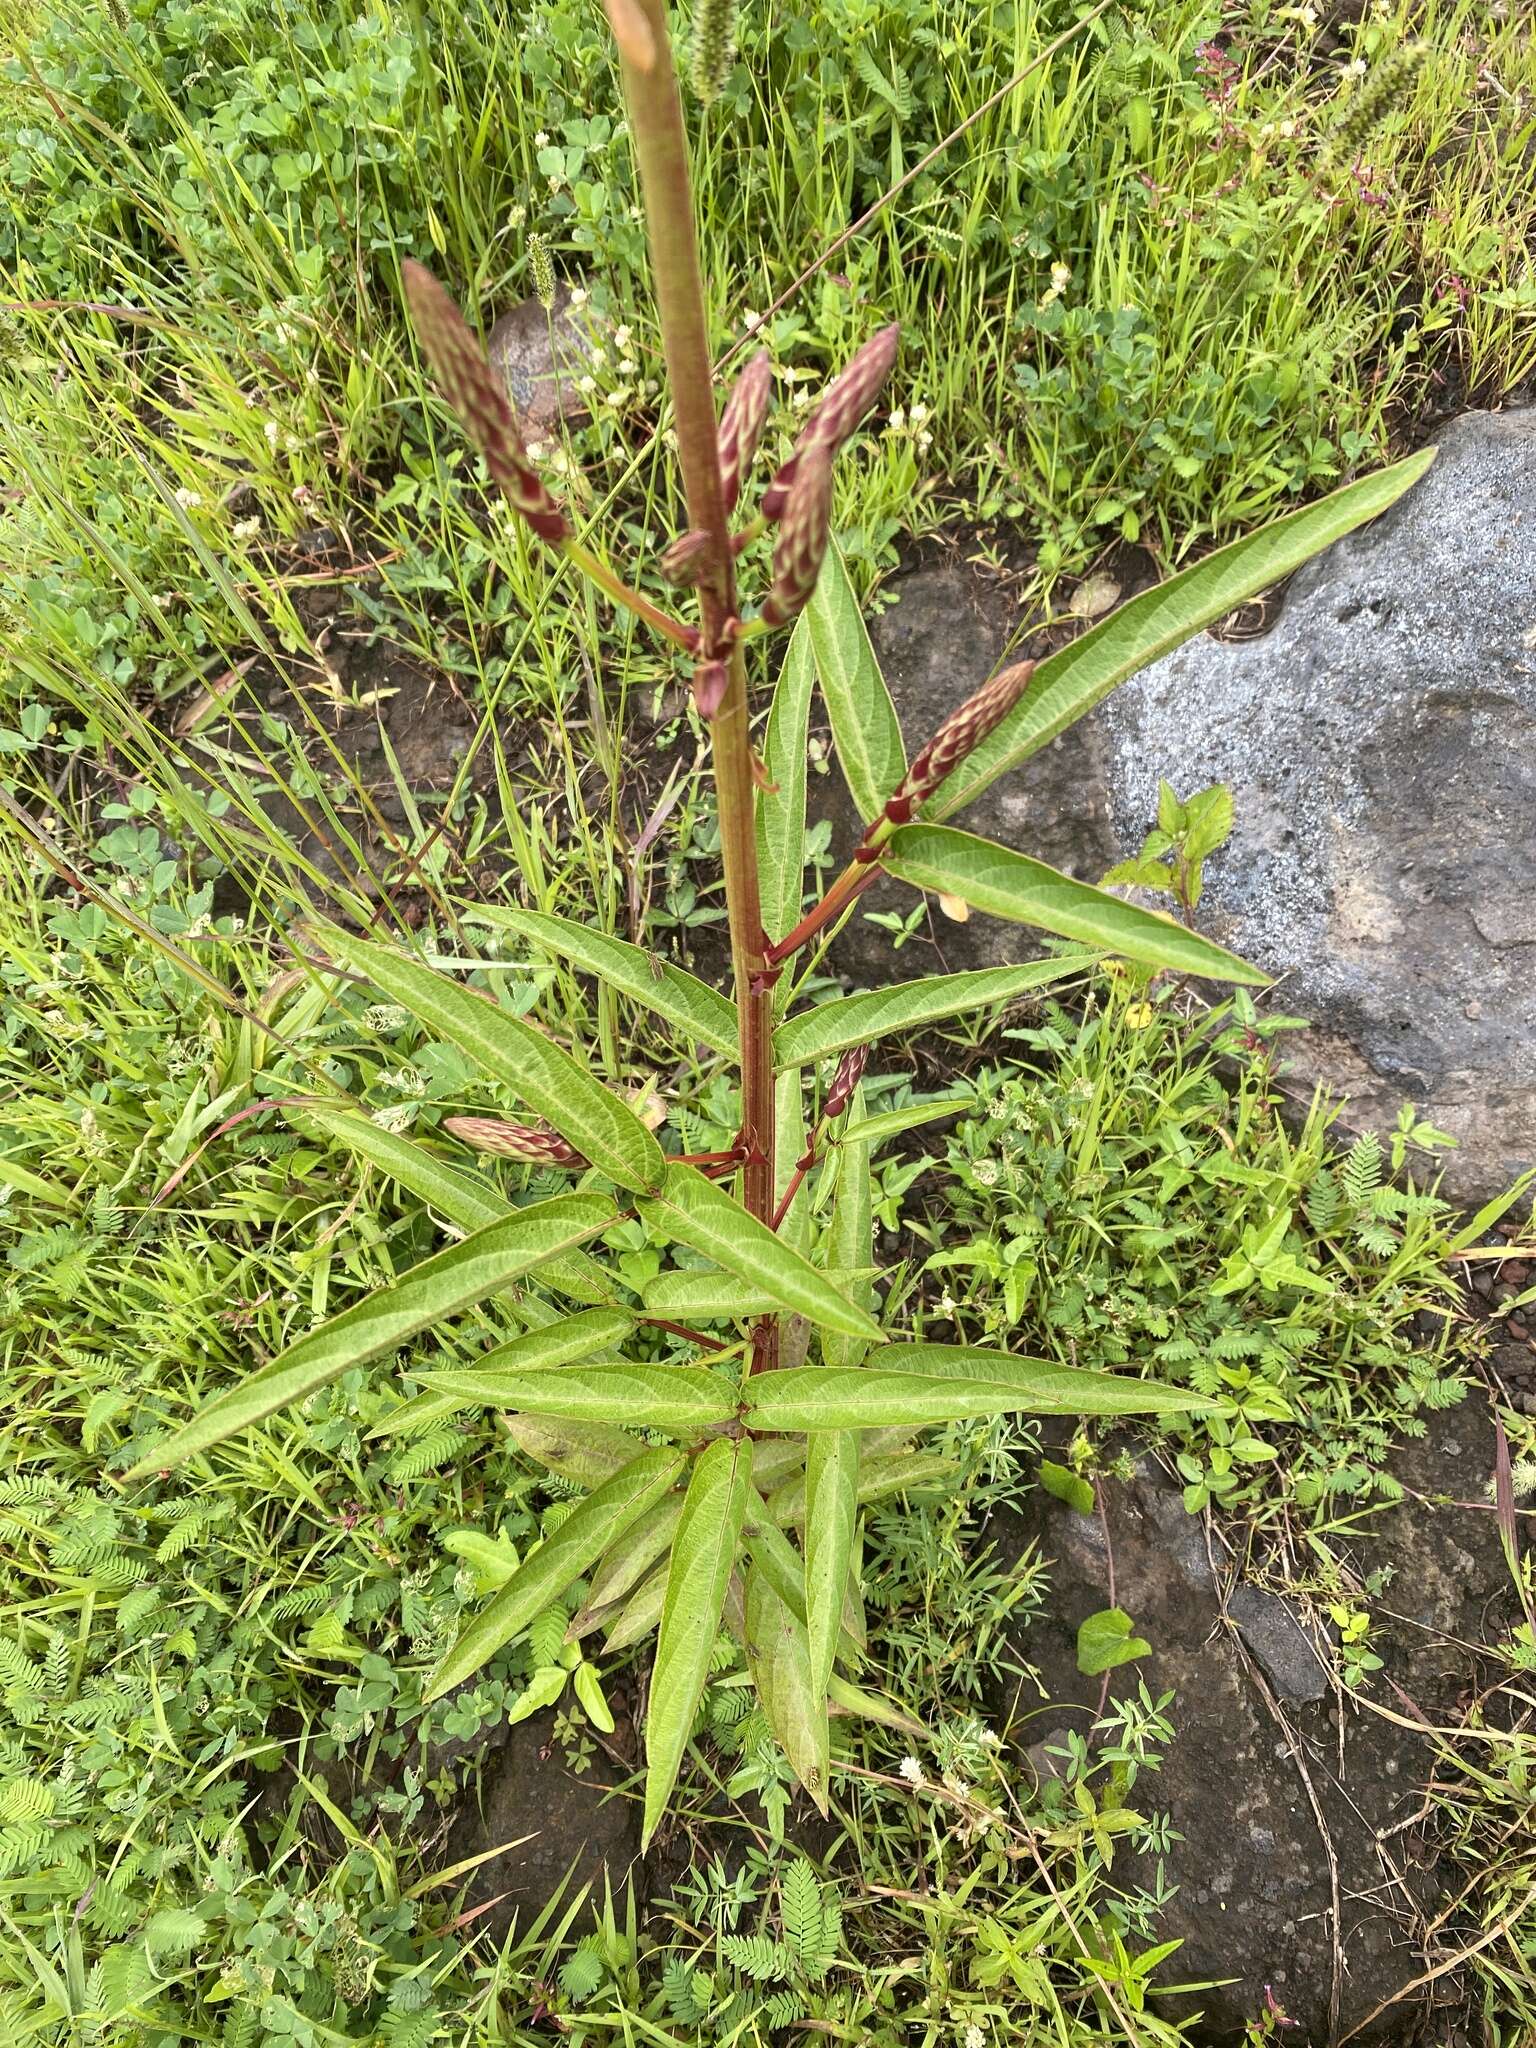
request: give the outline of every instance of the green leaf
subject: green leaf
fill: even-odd
[[[976,1105],[974,1092],[967,1092],[907,1106],[862,1118],[852,1117],[839,1142],[843,1147],[856,1142],[874,1150],[891,1138],[929,1122],[960,1114]]]
[[[1438,451],[1429,448],[1271,522],[1261,530],[1216,551],[1151,590],[1139,594],[1075,640],[1041,662],[1021,702],[945,781],[928,811],[935,820],[954,815],[998,779],[1041,750],[1130,677],[1207,626],[1282,579],[1340,537],[1384,511],[1426,471]]]
[[[644,1285],[643,1294],[646,1310],[667,1320],[696,1321],[740,1320],[779,1310],[782,1305],[778,1296],[764,1288],[753,1288],[735,1276],[714,1270],[676,1269],[663,1273]],[[834,1286],[853,1295],[861,1286],[866,1287],[875,1269],[869,1265],[857,1270],[829,1269],[825,1276]]]
[[[873,821],[902,779],[907,765],[900,726],[840,552],[835,543],[829,547],[815,590],[804,613],[839,762],[857,811],[865,822]]]
[[[303,1133],[312,1127],[367,1160],[427,1204],[431,1210],[464,1231],[476,1231],[513,1213],[512,1205],[486,1180],[443,1163],[423,1145],[384,1129],[360,1109],[339,1104],[311,1104],[302,1109],[287,1109],[286,1119]]]
[[[583,1662],[577,1666],[573,1675],[573,1686],[577,1699],[590,1722],[603,1734],[614,1734],[616,1724],[603,1692],[597,1671],[589,1664]]]
[[[623,1532],[673,1487],[685,1468],[685,1459],[675,1451],[648,1450],[584,1500],[525,1560],[520,1569],[484,1611],[472,1621],[430,1675],[422,1701],[428,1705],[468,1679],[558,1597]]]
[[[566,918],[550,914],[498,908],[476,910],[473,916],[510,928],[554,955],[568,960],[680,1028],[691,1037],[721,1053],[734,1056],[738,1045],[735,1009],[727,999],[699,979],[638,946],[598,932]]]
[[[503,1375],[497,1398],[522,1414],[552,1416],[568,1420],[605,1422],[617,1412],[633,1425],[687,1433],[733,1419],[738,1409],[738,1391],[722,1376],[704,1368],[656,1366],[621,1362],[611,1365],[573,1365]],[[473,1393],[478,1385],[473,1375],[444,1371],[434,1379],[445,1391],[458,1392],[465,1380]]]
[[[166,1443],[157,1446],[126,1475],[129,1480],[176,1465],[329,1383],[345,1370],[395,1350],[424,1329],[471,1306],[549,1258],[611,1226],[618,1214],[610,1198],[596,1192],[564,1195],[529,1206],[426,1259],[393,1284],[379,1289],[288,1346],[265,1366],[208,1403]]]
[[[949,827],[919,824],[900,827],[891,836],[890,872],[913,886],[961,898],[973,907],[1009,920],[1035,926],[1150,967],[1251,985],[1263,985],[1268,978],[1221,947],[1182,926],[1002,846]]]
[[[859,1440],[854,1430],[819,1432],[810,1439],[807,1462],[807,1512],[805,1526],[805,1596],[813,1692],[824,1697],[833,1668],[857,1518]]]
[[[1046,1492],[1061,1501],[1075,1512],[1084,1515],[1093,1514],[1095,1507],[1095,1493],[1091,1483],[1067,1467],[1048,1459],[1042,1459],[1039,1468],[1040,1483]]]
[[[829,1772],[829,1723],[825,1693],[814,1686],[807,1628],[778,1595],[764,1570],[755,1563],[746,1576],[746,1651],[749,1671],[772,1730],[796,1775],[822,1813],[826,1813]]]
[[[954,1461],[936,1452],[906,1451],[878,1458],[861,1457],[858,1474],[857,1499],[861,1507],[898,1492],[931,1486],[953,1477],[957,1469]],[[807,1474],[802,1471],[781,1482],[767,1497],[768,1510],[775,1522],[781,1525],[804,1524],[807,1512]],[[812,1445],[822,1439],[813,1435],[807,1442]]]
[[[1132,1619],[1123,1609],[1113,1607],[1088,1615],[1080,1625],[1077,1634],[1077,1663],[1082,1674],[1094,1676],[1149,1654],[1152,1646],[1146,1639],[1134,1635]]]
[[[665,1164],[659,1143],[634,1111],[600,1084],[584,1067],[527,1023],[498,1008],[495,1003],[406,956],[327,927],[325,938],[328,949],[340,962],[364,974],[386,995],[406,1007],[422,1025],[466,1053],[485,1074],[505,1084],[602,1172],[627,1190],[643,1192],[660,1185]]]
[[[650,1692],[646,1728],[647,1774],[641,1851],[654,1835],[676,1780],[701,1697],[721,1619],[726,1587],[738,1556],[742,1523],[751,1489],[751,1438],[715,1440],[696,1458],[673,1548]]]
[[[668,1165],[660,1195],[637,1205],[642,1215],[673,1239],[713,1260],[718,1266],[770,1295],[777,1305],[805,1315],[812,1323],[873,1341],[879,1337],[878,1326],[846,1300],[831,1280],[692,1166]]]
[[[783,938],[800,919],[804,890],[805,828],[809,710],[816,678],[808,617],[803,613],[794,628],[775,689],[763,743],[763,759],[767,785],[757,795],[756,826],[762,923],[770,938]]]
[[[422,1383],[431,1391],[453,1394],[461,1401],[493,1406],[510,1406],[501,1390],[509,1375],[579,1362],[612,1352],[633,1330],[634,1318],[620,1310],[594,1309],[533,1329],[488,1352],[472,1366],[455,1368],[446,1376],[443,1368],[421,1372]]]
[[[569,1674],[561,1666],[546,1666],[534,1670],[527,1685],[508,1710],[506,1721],[507,1726],[517,1725],[542,1709],[556,1703],[564,1692]]]
[[[683,1510],[684,1498],[679,1492],[668,1495],[609,1547],[591,1578],[583,1610],[572,1621],[568,1635],[574,1640],[597,1623],[597,1610],[610,1608],[628,1596],[660,1559],[670,1551]]]
[[[519,1569],[520,1559],[515,1546],[505,1537],[493,1538],[476,1529],[449,1530],[442,1538],[443,1549],[471,1565],[477,1576],[477,1590],[482,1596],[503,1587]]]
[[[858,1369],[809,1367],[759,1374],[744,1389],[748,1422],[754,1429],[814,1432],[878,1426],[919,1427],[927,1423],[1021,1412],[1106,1415],[1207,1412],[1221,1404],[1185,1389],[964,1347],[885,1345]]]
[[[619,1615],[606,1630],[605,1646],[612,1655],[645,1639],[658,1625],[664,1604],[668,1577],[667,1569],[663,1566],[654,1571],[629,1598]]]
[[[1047,986],[1092,970],[1097,955],[1085,954],[1036,960],[1014,966],[928,977],[865,994],[831,1000],[778,1026],[773,1035],[773,1059],[778,1069],[794,1068],[884,1037],[1009,1000],[1027,990]]]
[[[595,1488],[620,1471],[647,1448],[643,1440],[605,1422],[560,1420],[525,1414],[504,1414],[501,1418],[503,1428],[521,1451],[563,1478],[584,1487]]]
[[[836,1150],[832,1216],[827,1233],[825,1253],[829,1266],[864,1267],[874,1258],[870,1144],[845,1134]],[[822,1338],[822,1357],[827,1364],[848,1367],[857,1365],[869,1347],[867,1340],[827,1331]],[[871,1276],[849,1290],[849,1300],[860,1310],[873,1311],[876,1302]],[[849,1125],[856,1127],[863,1118],[865,1099],[862,1084],[855,1091],[850,1106]]]

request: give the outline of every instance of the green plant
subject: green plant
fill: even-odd
[[[508,913],[513,930],[737,1066],[737,1131],[724,1149],[669,1157],[637,1107],[530,1021],[417,959],[329,926],[313,934],[331,963],[374,987],[539,1120],[457,1126],[467,1142],[577,1175],[576,1190],[515,1206],[398,1130],[323,1096],[290,1113],[399,1179],[463,1235],[293,1341],[136,1460],[131,1480],[166,1472],[474,1306],[530,1280],[578,1304],[573,1313],[544,1315],[474,1365],[425,1372],[428,1408],[499,1407],[520,1447],[586,1489],[437,1663],[423,1694],[428,1703],[463,1685],[595,1568],[622,1640],[659,1628],[647,1723],[646,1838],[657,1829],[685,1754],[722,1622],[743,1645],[764,1712],[802,1784],[825,1806],[829,1772],[828,1701],[877,1716],[890,1711],[836,1672],[858,1664],[863,1623],[852,1578],[860,1500],[906,1470],[906,1439],[935,1423],[1022,1413],[1214,1415],[1235,1406],[1226,1387],[1178,1387],[975,1347],[904,1343],[876,1321],[868,1148],[834,1140],[877,1038],[986,1004],[1042,978],[1036,967],[932,978],[797,1013],[794,999],[832,932],[881,873],[1130,962],[1143,981],[1162,971],[1255,983],[1263,977],[1198,934],[943,822],[990,781],[1036,751],[1134,669],[1393,500],[1425,467],[1425,454],[1290,517],[1148,593],[1046,663],[1004,667],[910,759],[831,535],[834,458],[866,414],[897,352],[894,328],[865,343],[823,394],[742,531],[728,525],[767,420],[771,375],[766,353],[748,363],[717,422],[682,125],[662,0],[609,0],[650,226],[652,265],[690,527],[663,555],[667,577],[697,590],[697,626],[660,607],[594,553],[533,464],[503,390],[448,296],[420,266],[406,266],[405,288],[422,346],[503,495],[524,524],[691,664],[694,700],[711,738],[735,1002],[628,943],[548,914]],[[853,860],[802,915],[806,719],[818,678],[841,767],[866,826]],[[660,1273],[637,1310],[587,1247],[638,1228],[646,1238],[705,1263]],[[797,621],[757,762],[749,738],[746,654],[774,629]],[[773,533],[764,600],[743,618],[736,593],[737,555]],[[689,1346],[687,1364],[626,1351],[658,1327]],[[805,1119],[805,1072],[836,1060],[815,1117]],[[835,1162],[835,1187],[819,1231],[817,1195]]]

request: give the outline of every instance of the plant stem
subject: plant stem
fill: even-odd
[[[708,329],[697,251],[687,146],[663,0],[608,0],[620,56],[647,218],[653,272],[689,525],[706,536],[699,581],[702,656],[728,661],[726,694],[712,725],[713,761],[740,1035],[745,1207],[761,1221],[770,1220],[774,1183],[774,1102],[771,1051],[772,1004],[760,907],[745,665],[737,636],[734,560],[721,481]],[[756,1363],[769,1363],[772,1347],[759,1342]]]

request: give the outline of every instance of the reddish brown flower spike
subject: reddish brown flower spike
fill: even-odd
[[[721,418],[718,435],[719,461],[725,510],[730,511],[738,499],[741,484],[756,451],[766,423],[772,388],[772,363],[766,349],[753,357],[739,376]]]
[[[868,1059],[868,1046],[859,1046],[846,1051],[840,1060],[824,1105],[824,1117],[829,1121],[839,1116],[846,1110],[861,1079]]]
[[[687,587],[697,584],[709,543],[709,536],[702,529],[693,529],[676,538],[663,552],[658,565],[666,580],[676,586]]]
[[[499,1119],[469,1116],[444,1118],[443,1129],[475,1150],[540,1166],[579,1169],[587,1165],[585,1158],[555,1132],[539,1127],[517,1125]]]
[[[915,811],[1018,703],[1032,678],[1036,664],[1028,660],[999,671],[942,722],[938,730],[913,761],[900,785],[885,806],[884,817],[893,824],[907,823]]]
[[[900,338],[900,327],[893,323],[870,338],[836,377],[813,410],[790,457],[780,469],[762,500],[762,513],[771,521],[784,516],[800,464],[813,444],[825,444],[834,456],[870,409],[893,366]]]
[[[529,460],[513,410],[479,344],[450,296],[425,267],[407,258],[402,264],[402,279],[414,329],[444,395],[487,462],[491,476],[513,506],[542,539],[557,544],[570,534],[567,522]]]
[[[833,449],[819,441],[803,451],[798,461],[793,488],[783,515],[774,554],[772,583],[761,616],[771,626],[783,625],[798,615],[814,590],[829,542],[831,529]]]

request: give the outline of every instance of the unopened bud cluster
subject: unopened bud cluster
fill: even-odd
[[[567,1141],[554,1132],[543,1127],[518,1125],[498,1119],[472,1116],[444,1118],[443,1129],[477,1151],[538,1166],[579,1169],[588,1163]]]
[[[1371,138],[1410,98],[1427,55],[1425,44],[1411,41],[1380,59],[1361,83],[1341,116],[1328,131],[1324,143],[1324,155],[1339,160],[1354,160]]]
[[[569,537],[570,529],[560,509],[531,464],[511,406],[480,345],[449,295],[425,267],[408,258],[402,265],[402,279],[411,316],[420,344],[443,392],[486,461],[491,477],[518,513],[541,538],[556,545]]]
[[[868,1057],[868,1045],[853,1048],[843,1054],[836,1069],[825,1101],[823,1115],[829,1121],[842,1115],[848,1107],[863,1075]]]
[[[734,61],[737,7],[736,0],[695,0],[690,51],[690,79],[697,97],[706,106],[712,104],[722,90]]]
[[[933,794],[956,767],[987,737],[1022,697],[1033,675],[1036,663],[1027,661],[1002,669],[945,719],[928,743],[922,748],[884,808],[882,818],[893,826],[908,823],[917,808]]]

